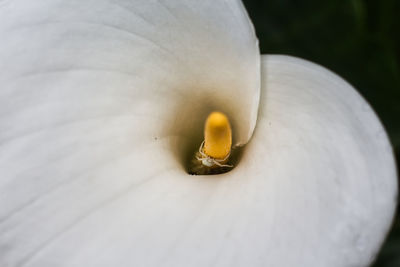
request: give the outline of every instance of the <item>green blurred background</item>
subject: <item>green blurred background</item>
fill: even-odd
[[[351,0],[257,0],[243,0],[255,27],[260,43],[260,49],[263,54],[286,54],[304,58],[322,65],[337,73],[348,81],[363,95],[376,111],[387,130],[394,148],[399,167],[400,149],[400,31],[400,0],[377,0],[373,1]],[[373,267],[400,267],[400,217],[397,213],[392,229]]]

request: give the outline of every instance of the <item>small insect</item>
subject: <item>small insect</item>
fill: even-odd
[[[209,167],[216,165],[220,167],[233,167],[233,165],[225,164],[223,163],[229,158],[230,154],[230,153],[223,159],[216,159],[211,157],[207,155],[203,152],[204,142],[205,142],[204,140],[201,144],[200,148],[199,146],[199,151],[200,157],[196,156],[197,161],[201,161],[202,165]]]

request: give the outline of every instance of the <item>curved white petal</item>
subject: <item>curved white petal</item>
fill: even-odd
[[[256,132],[239,165],[232,171],[223,175],[210,177],[188,176],[175,165],[167,146],[158,141],[142,146],[140,155],[127,149],[119,153],[120,157],[82,172],[77,168],[70,168],[70,175],[77,171],[77,176],[58,185],[15,211],[1,222],[2,263],[21,263],[25,266],[108,266],[112,265],[177,266],[360,266],[368,264],[376,254],[393,216],[396,193],[396,175],[390,146],[383,128],[369,106],[347,83],[328,71],[314,64],[290,57],[270,56],[264,58],[261,106]],[[38,184],[27,181],[26,191],[39,191],[41,177],[36,177]],[[61,162],[78,162],[80,156],[67,150],[64,154],[72,154]],[[23,199],[12,191],[6,200]],[[49,161],[46,169],[49,173],[56,163]],[[146,166],[152,156],[154,165],[151,169]],[[99,141],[92,142],[101,148]]]
[[[254,131],[258,107],[260,80],[258,43],[254,34],[252,25],[240,0],[211,1],[135,0],[101,0],[97,1],[83,0],[48,0],[38,1],[20,0],[2,2],[0,6],[0,31],[1,37],[0,62],[2,93],[1,116],[12,115],[4,127],[8,132],[2,132],[2,141],[56,124],[107,116],[124,115],[137,117],[143,115],[160,121],[158,127],[141,124],[142,132],[165,136],[174,134],[191,135],[199,129],[208,113],[216,109],[226,112],[232,120],[236,144],[246,144]],[[16,127],[15,119],[24,122],[33,118],[30,126]],[[9,113],[21,109],[19,116]],[[29,115],[23,112],[29,108]]]
[[[168,56],[134,41],[125,41],[125,34],[94,27],[71,26],[64,22],[58,31],[56,25],[23,32],[33,38],[31,43],[21,44],[26,39],[14,33],[6,23],[0,26],[6,41],[0,50],[2,60],[0,82],[5,85],[1,91],[0,210],[0,266],[315,266],[347,266],[367,264],[376,253],[389,225],[393,213],[396,193],[396,176],[392,154],[385,132],[371,109],[349,85],[336,76],[316,65],[288,57],[269,57],[264,61],[261,109],[254,137],[247,147],[239,165],[231,172],[217,176],[188,176],[172,150],[190,139],[185,126],[202,129],[202,118],[193,117],[193,121],[186,121],[185,102],[202,113],[203,107],[196,107],[195,100],[214,100],[206,87],[197,91],[178,83],[203,84],[203,80],[193,80],[184,67],[169,60],[163,62],[156,59]],[[69,1],[60,8],[60,1],[41,1],[49,10],[33,9],[36,4],[25,4],[26,13],[65,19],[86,18],[108,20],[119,18],[130,26],[138,25],[140,16],[160,22],[156,27],[169,27],[173,22],[145,12],[147,4],[159,4],[152,1],[137,7],[142,13],[124,17],[120,0],[117,12],[111,8],[112,1],[106,2],[101,10],[93,9],[81,2]],[[205,58],[213,62],[210,72],[205,65],[196,65],[203,60],[198,48],[182,45],[187,54],[193,53],[196,77],[224,77],[217,84],[228,82],[228,74],[213,68],[213,63],[226,64],[244,39],[243,49],[253,41],[252,36],[236,36],[236,28],[231,37],[237,41]],[[188,6],[173,14],[190,25],[214,14],[203,0],[196,12]],[[221,17],[212,22],[196,24],[204,35],[220,21],[247,22],[242,13],[238,18],[222,12]],[[254,84],[245,78],[245,91],[252,97],[258,75],[236,64],[231,67],[255,78]],[[238,93],[234,88],[223,87],[237,94],[220,105],[234,103]],[[94,16],[94,10],[110,12],[110,16]],[[10,1],[1,6],[12,9],[19,1]],[[13,13],[9,10],[0,15],[11,16],[4,21],[11,23]],[[178,79],[178,70],[188,75],[190,79]],[[205,47],[217,38],[200,37],[206,40]],[[225,23],[220,29],[224,40],[227,27]],[[252,51],[243,51],[244,63]],[[219,61],[218,57],[225,54],[227,62]],[[170,40],[176,40],[175,27]],[[188,95],[183,87],[191,89]],[[230,12],[243,12],[235,8]]]
[[[91,0],[48,0],[38,1],[18,0],[0,2],[0,266],[46,265],[71,266],[75,263],[84,264],[94,262],[108,266],[110,262],[123,262],[140,261],[150,256],[149,249],[139,243],[140,235],[147,232],[151,218],[144,215],[163,216],[164,212],[156,210],[163,195],[156,195],[161,192],[168,193],[162,186],[182,186],[175,177],[183,177],[185,153],[201,142],[204,119],[214,109],[225,111],[232,118],[237,143],[246,143],[252,134],[257,115],[259,95],[259,52],[252,26],[240,1],[215,1]],[[46,249],[55,248],[66,232],[86,228],[78,225],[98,212],[106,216],[91,229],[101,230],[102,235],[81,237],[82,248],[76,250],[77,239],[57,257],[58,252],[47,255]],[[105,205],[117,213],[122,212],[127,216],[118,220],[113,214],[103,213]],[[104,244],[109,252],[99,255]],[[111,208],[122,203],[125,208]],[[141,199],[142,194],[153,199]],[[137,226],[131,224],[130,220],[136,220]],[[141,247],[133,254],[135,246]]]
[[[247,209],[243,207],[241,217],[246,218],[246,226],[242,228],[241,240],[253,240],[254,247],[242,254],[251,254],[267,266],[368,266],[378,252],[392,220],[397,200],[397,177],[392,149],[385,131],[371,108],[349,84],[331,72],[315,64],[296,58],[285,56],[264,56],[262,60],[262,91],[259,117],[253,138],[246,148],[245,154],[239,166],[234,170],[234,174],[248,180],[243,190],[248,194],[240,201],[246,203]]]

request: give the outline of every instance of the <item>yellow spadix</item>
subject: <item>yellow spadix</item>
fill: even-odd
[[[208,117],[205,123],[204,136],[205,137],[204,144],[204,153],[210,157],[218,159],[224,159],[230,154],[232,142],[232,133],[230,124],[228,119],[226,115],[220,112],[212,112]]]

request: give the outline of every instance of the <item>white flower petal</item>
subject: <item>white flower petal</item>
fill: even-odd
[[[240,230],[241,258],[251,255],[265,266],[367,266],[376,255],[390,226],[396,206],[397,194],[397,177],[392,149],[385,131],[371,108],[349,84],[331,72],[315,64],[296,58],[284,56],[264,56],[262,60],[262,91],[259,117],[253,138],[246,148],[245,154],[240,164],[231,175],[242,177],[242,189],[246,194],[241,200],[247,208],[242,207],[241,216],[246,223]]]
[[[186,6],[166,19],[146,7],[159,2],[147,1],[133,10],[142,10],[135,16],[121,8],[123,3],[130,9],[131,1],[105,2],[93,1],[95,7],[81,1],[40,1],[47,9],[34,2],[9,1],[1,7],[1,35],[7,39],[0,46],[1,89],[0,128],[0,266],[284,266],[346,266],[367,264],[377,251],[393,214],[396,191],[396,177],[393,159],[385,132],[369,107],[350,86],[334,75],[315,65],[287,57],[270,57],[265,63],[261,110],[256,132],[237,168],[221,176],[188,176],[177,159],[182,145],[189,142],[191,129],[202,128],[202,113],[189,122],[184,103],[201,113],[207,110],[195,101],[214,100],[205,85],[222,85],[221,92],[233,91],[235,95],[222,103],[217,101],[209,106],[235,104],[242,91],[253,99],[257,81],[256,58],[248,48],[254,43],[253,36],[244,30],[224,33],[232,23],[250,27],[236,1],[228,13],[217,14],[225,2],[217,2],[214,10],[199,6],[195,11]],[[143,40],[133,39],[118,30],[107,30],[101,25],[112,22],[120,26],[143,28],[140,17],[167,28],[148,35],[171,34],[169,41],[182,38],[170,48],[178,47],[183,56],[193,53],[192,58],[169,57]],[[25,9],[28,28],[34,18],[44,18],[50,25],[23,30],[23,26],[12,25],[18,13],[12,8]],[[192,27],[199,33],[197,41],[184,33],[176,35],[177,27]],[[182,61],[190,60],[194,75],[182,64],[174,63],[173,58]],[[238,90],[225,84],[237,80],[245,86]],[[222,43],[228,36],[236,41],[222,49]],[[237,116],[236,129],[246,107]],[[229,66],[229,73],[214,66]],[[197,91],[191,87],[195,82],[201,85]],[[211,54],[200,55],[206,46]],[[86,22],[80,20],[92,18],[94,25]],[[201,21],[210,15],[210,23]],[[240,129],[250,129],[251,122]],[[167,3],[165,12],[173,10]],[[61,23],[52,21],[66,19]]]
[[[2,92],[1,115],[11,115],[4,128],[7,132],[2,132],[2,140],[57,124],[79,120],[124,114],[131,115],[143,114],[151,118],[158,118],[163,122],[158,131],[165,135],[177,134],[190,135],[201,126],[208,113],[216,109],[226,112],[232,119],[236,144],[246,144],[254,131],[258,107],[260,82],[258,45],[251,23],[241,2],[237,0],[212,1],[136,0],[101,0],[97,1],[83,0],[48,0],[38,1],[20,0],[3,2],[0,8],[0,32],[1,36],[0,63]],[[31,124],[16,128],[15,119],[22,121],[32,120]],[[14,110],[21,110],[16,119]],[[29,108],[30,114],[23,113]],[[144,129],[147,133],[154,130]]]
[[[140,243],[141,235],[151,229],[147,222],[164,215],[161,199],[170,187],[183,189],[188,178],[184,169],[185,154],[201,138],[204,119],[208,112],[217,108],[228,113],[233,120],[237,143],[246,143],[252,134],[257,115],[259,95],[259,52],[252,26],[240,1],[155,1],[57,0],[27,1],[19,0],[0,3],[0,191],[0,266],[46,265],[53,266],[93,263],[107,265],[111,262],[140,262],[151,256],[150,249],[140,257],[134,255],[146,247]],[[81,233],[79,239],[65,245],[65,249],[53,253],[45,251],[58,248],[59,241],[77,229]],[[86,229],[85,219],[97,218],[97,213],[105,217]],[[89,237],[94,229],[99,230],[102,234]],[[102,248],[107,248],[108,253],[99,254]],[[124,218],[117,219],[119,211]],[[136,246],[141,248],[132,254]],[[158,261],[159,257],[148,259]]]
[[[138,266],[323,266],[362,266],[369,263],[377,251],[388,228],[395,207],[396,177],[393,158],[385,132],[371,109],[347,83],[325,69],[310,63],[290,57],[270,56],[264,58],[262,106],[254,138],[248,146],[240,163],[232,172],[214,177],[188,176],[175,166],[167,150],[156,143],[142,147],[142,155],[132,154],[87,172],[83,175],[56,188],[15,213],[1,224],[3,260],[21,260],[27,266]],[[142,169],[144,176],[130,174],[150,157],[158,155],[154,161],[167,164],[154,164],[153,170]]]

